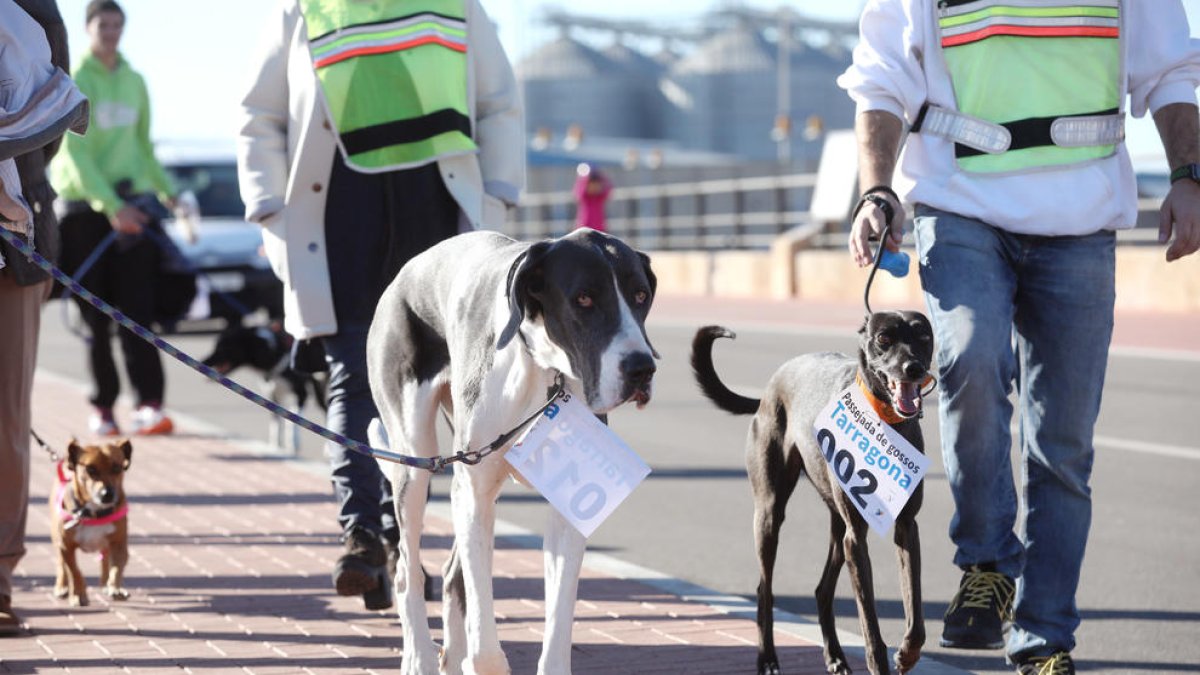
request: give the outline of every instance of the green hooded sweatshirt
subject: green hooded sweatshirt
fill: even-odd
[[[117,183],[126,179],[130,180],[133,193],[155,192],[163,199],[173,196],[177,190],[155,156],[149,134],[150,122],[149,96],[143,79],[119,54],[117,67],[111,71],[89,52],[79,62],[73,74],[77,86],[90,100],[90,126],[86,136],[66,135],[60,152],[51,165],[51,183],[62,199],[88,201],[92,208],[111,217],[125,204],[116,192]]]

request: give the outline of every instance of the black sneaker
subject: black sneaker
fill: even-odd
[[[944,618],[944,627],[940,645],[945,648],[968,649],[998,649],[1004,646],[1004,627],[1011,619],[1015,584],[1013,579],[996,571],[993,564],[969,566],[962,577],[959,590],[949,606]]]
[[[399,555],[398,544],[385,537],[386,563],[384,568],[378,572],[379,579],[377,587],[364,593],[363,598],[365,608],[369,610],[385,610],[391,608],[393,604],[394,590],[393,584]]]
[[[13,610],[11,606],[11,596],[5,595],[0,595],[0,637],[6,637],[15,636],[20,633],[20,619]]]
[[[333,574],[333,583],[338,594],[344,596],[362,595],[379,587],[381,571],[386,563],[386,553],[383,544],[378,535],[359,527],[350,529],[343,537],[345,552],[337,561]]]
[[[1055,653],[1049,656],[1034,656],[1021,659],[1016,662],[1018,675],[1075,675],[1076,672],[1073,661],[1069,653],[1064,651]]]

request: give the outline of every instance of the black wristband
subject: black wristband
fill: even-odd
[[[872,187],[864,191],[862,194],[864,196],[878,192],[884,193],[891,197],[897,204],[902,203],[896,192],[888,185],[881,184]]]
[[[895,214],[895,210],[891,203],[885,198],[869,191],[862,196],[853,211],[851,218],[852,223],[856,219],[859,212],[865,204],[869,202],[874,204],[884,212],[885,218],[885,227],[890,226]]]

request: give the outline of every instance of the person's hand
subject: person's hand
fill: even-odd
[[[143,227],[149,222],[148,216],[139,209],[131,205],[125,205],[110,219],[111,225],[114,230],[120,234],[139,234],[143,231]]]
[[[852,224],[848,245],[853,260],[861,268],[869,265],[874,261],[873,247],[870,240],[882,236],[886,226],[886,215],[883,208],[871,200],[866,200],[859,209]],[[904,211],[902,205],[893,197],[883,190],[870,193],[885,200],[893,208],[893,214],[890,235],[885,244],[886,248],[894,252],[899,251],[904,235]]]
[[[22,204],[8,195],[5,189],[5,185],[2,179],[0,179],[0,219],[18,223],[26,223],[30,218],[28,212]]]
[[[1187,178],[1173,183],[1160,209],[1159,228],[1159,243],[1171,242],[1164,255],[1169,263],[1200,250],[1200,184]]]

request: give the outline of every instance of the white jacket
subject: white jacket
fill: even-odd
[[[248,220],[263,225],[264,248],[274,270],[285,286],[285,329],[301,340],[337,332],[325,246],[325,204],[336,141],[309,53],[304,21],[296,0],[284,0],[275,23],[269,26],[255,75],[242,102],[245,116],[238,141],[239,181]],[[502,227],[509,204],[514,206],[525,181],[525,148],[523,111],[515,77],[492,23],[477,0],[465,0],[468,41],[467,57],[468,105],[478,154],[439,159],[438,165],[448,190],[461,208],[460,230]]]
[[[935,135],[910,133],[898,168],[897,189],[909,201],[978,219],[1013,233],[1044,235],[1074,235],[1134,227],[1137,213],[1135,177],[1124,142],[1111,157],[1066,167],[1042,169],[1021,174],[992,176],[958,171],[951,142]],[[857,111],[885,110],[911,123],[924,102],[955,108],[954,93],[945,63],[939,52],[935,0],[870,0],[860,20],[861,39],[854,52],[853,65],[837,80],[857,104]],[[1123,99],[1128,94],[1130,114],[1139,117],[1172,103],[1195,103],[1200,76],[1200,43],[1189,37],[1188,22],[1180,0],[1122,1]]]

